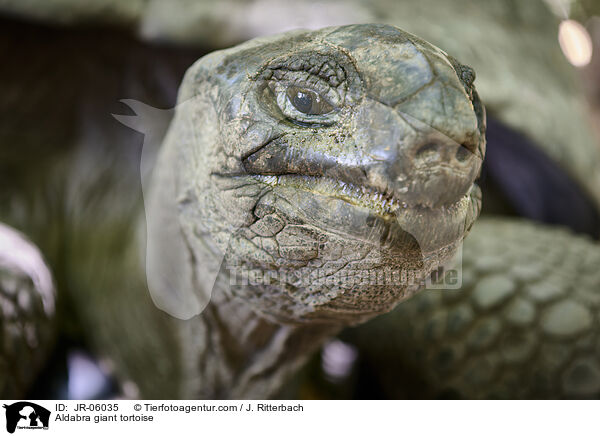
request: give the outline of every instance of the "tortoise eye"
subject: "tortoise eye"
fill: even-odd
[[[332,111],[333,107],[321,97],[321,95],[311,90],[297,87],[295,86],[290,86],[287,90],[287,96],[290,102],[295,109],[304,114],[311,115],[320,115],[328,113]]]

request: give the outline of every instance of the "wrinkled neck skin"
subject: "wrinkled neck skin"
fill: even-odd
[[[189,386],[185,386],[187,397],[211,399],[257,399],[273,397],[285,383],[326,340],[339,332],[342,326],[331,324],[310,324],[298,325],[282,324],[270,321],[259,315],[242,300],[228,297],[227,292],[221,289],[215,289],[211,302],[196,319],[198,332],[204,336],[201,346],[196,349],[187,349],[190,361],[196,362],[199,370],[197,378]]]
[[[241,286],[252,288],[252,292],[263,294],[274,290],[260,285],[242,285],[228,274],[221,271],[216,280],[209,303],[200,314],[194,317],[187,323],[188,329],[183,340],[186,356],[183,360],[192,366],[188,369],[195,377],[183,386],[186,397],[213,399],[252,399],[269,398],[277,394],[282,387],[325,342],[340,332],[345,326],[365,321],[381,312],[369,312],[360,316],[327,322],[296,319],[277,320],[264,309],[257,308],[244,297],[235,294],[246,291]],[[416,284],[411,290],[381,287],[381,292],[392,296],[401,292],[406,298],[420,288]],[[214,258],[197,258],[197,263],[212,262]]]

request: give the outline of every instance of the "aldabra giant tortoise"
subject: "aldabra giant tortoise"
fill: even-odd
[[[86,132],[80,154],[57,162],[52,186],[59,186],[61,200],[70,206],[65,235],[70,235],[55,281],[68,285],[69,299],[94,349],[106,359],[128,394],[149,397],[262,397],[273,395],[323,341],[345,327],[386,312],[421,288],[429,274],[452,259],[480,210],[479,189],[474,185],[485,150],[485,115],[473,85],[474,71],[422,39],[386,25],[360,25],[294,32],[251,41],[204,57],[189,69],[179,93],[179,106],[159,157],[145,205],[147,225],[144,229],[139,190],[130,187],[136,167],[118,160],[132,151],[95,149],[104,132]],[[381,376],[391,395],[457,395],[469,397],[594,396],[598,393],[596,318],[598,250],[595,243],[562,230],[514,220],[493,219],[476,224],[463,252],[463,282],[468,291],[424,291],[385,318],[345,334],[365,351],[365,359],[383,357]],[[573,117],[582,129],[545,122],[557,105],[540,106],[540,118],[525,123],[523,107],[536,102],[536,88],[523,88],[531,100],[520,106],[495,95],[497,117],[503,121],[490,124],[499,141],[485,175],[495,210],[566,224],[579,231],[597,234],[598,154],[581,118]],[[32,220],[29,207],[17,198],[4,216],[10,223]],[[575,107],[564,89],[543,88],[547,100]],[[506,124],[525,130],[549,151],[552,161]],[[401,380],[419,368],[422,384],[416,394]],[[368,282],[373,270],[393,279],[385,284]],[[573,214],[549,208],[558,198]],[[533,8],[525,6],[508,12],[529,17]],[[521,74],[529,79],[541,63],[536,61]],[[509,77],[515,62],[497,65]],[[24,335],[7,336],[6,344],[17,344]],[[559,66],[549,77],[568,77]],[[18,393],[8,378],[5,392]],[[7,347],[4,356],[21,356]],[[258,273],[248,280],[237,273]],[[573,149],[563,148],[572,139]]]

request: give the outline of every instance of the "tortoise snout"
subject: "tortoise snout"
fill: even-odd
[[[405,202],[409,204],[436,207],[453,204],[468,192],[480,172],[482,157],[479,152],[480,148],[478,144],[471,142],[459,143],[441,134],[423,135],[412,143],[400,148],[398,157],[392,162],[388,163],[388,175],[394,193],[401,195]]]
[[[483,157],[483,137],[473,135],[474,140],[458,142],[440,132],[434,131],[406,136],[399,140],[393,152],[381,153],[374,152],[381,158],[366,171],[370,184],[378,187],[408,205],[431,207],[447,206],[455,203],[469,191],[480,171]]]

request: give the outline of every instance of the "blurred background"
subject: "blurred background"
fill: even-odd
[[[366,22],[389,23],[421,36],[476,69],[480,96],[493,117],[542,145],[550,156],[571,165],[571,173],[591,198],[600,199],[600,174],[587,153],[571,151],[565,145],[576,140],[600,153],[600,0],[497,1],[455,0],[348,1],[336,0],[228,0],[219,2],[187,0],[0,0],[0,220],[22,232],[37,245],[50,266],[57,291],[57,334],[51,343],[28,355],[28,366],[38,375],[25,382],[32,398],[103,398],[123,395],[109,377],[110,367],[88,346],[88,333],[82,330],[80,303],[76,298],[80,268],[76,259],[86,248],[90,229],[80,223],[93,222],[96,229],[106,222],[131,222],[140,204],[139,165],[143,136],[118,123],[111,114],[133,114],[120,100],[133,99],[167,110],[175,105],[178,86],[187,68],[202,55],[256,37],[293,29]],[[385,398],[372,374],[378,371],[360,360],[360,350],[344,341],[334,340],[303,371],[312,382],[298,380],[283,394],[308,398]],[[107,229],[111,241],[131,231],[130,223]],[[596,138],[578,123],[565,120],[565,110],[576,119],[586,118]],[[114,204],[100,220],[95,204]],[[105,244],[102,249],[118,251],[122,248]],[[561,218],[539,218],[553,223]],[[508,214],[521,214],[512,207]]]

